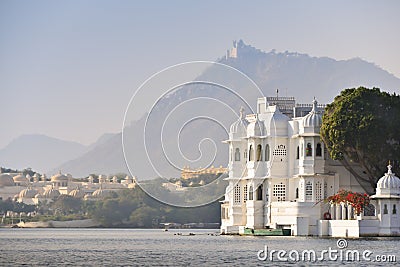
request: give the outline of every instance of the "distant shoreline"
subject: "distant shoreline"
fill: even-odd
[[[21,222],[13,224],[8,224],[0,225],[0,228],[59,228],[86,228],[119,229],[123,228],[132,229],[156,229],[165,230],[164,227],[155,228],[147,227],[130,227],[126,225],[116,225],[113,227],[107,227],[103,226],[98,222],[92,219],[83,219],[81,220],[59,221],[54,220],[33,222]],[[205,229],[220,229],[213,227],[195,227],[191,228],[185,227],[169,227],[168,230],[181,230],[188,229],[186,230]]]

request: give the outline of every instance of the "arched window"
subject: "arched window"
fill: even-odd
[[[299,146],[297,146],[296,159],[299,159],[300,157],[300,150]]]
[[[249,161],[254,161],[254,151],[252,145],[250,145],[249,152]]]
[[[247,200],[248,198],[248,187],[246,184],[243,189],[244,204]]]
[[[241,189],[239,185],[236,185],[234,188],[234,204],[240,204],[241,202]]]
[[[261,184],[257,189],[257,200],[262,200],[263,192],[263,187]]]
[[[235,161],[240,161],[240,150],[241,149],[237,148],[235,150]]]
[[[321,157],[322,155],[322,148],[321,143],[317,143],[316,150],[316,155],[317,157]]]
[[[392,214],[397,214],[396,205],[397,204],[393,204],[393,207]]]
[[[299,188],[296,188],[296,194],[295,198],[298,199],[299,197]]]
[[[259,145],[257,145],[256,158],[257,161],[261,161],[262,160],[261,156],[262,158],[261,150],[262,152],[262,147],[259,143]]]
[[[306,183],[305,190],[305,195],[306,201],[310,201],[312,200],[313,188],[311,181],[309,181]]]
[[[244,158],[246,161],[247,163],[247,149],[245,149],[244,154]]]
[[[383,214],[388,214],[388,211],[387,204],[384,204]]]
[[[265,156],[264,160],[267,161],[271,160],[270,159],[270,149],[269,144],[267,144],[265,150]]]
[[[249,196],[248,199],[251,200],[253,200],[253,195],[254,191],[253,193],[253,188],[251,185],[249,188],[249,194],[248,192]]]
[[[312,147],[311,143],[307,143],[306,150],[306,156],[312,156]]]

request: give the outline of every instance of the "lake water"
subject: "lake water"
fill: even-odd
[[[281,265],[285,266],[310,265],[309,261],[304,261],[295,262],[289,258],[289,262],[268,261],[262,261],[258,259],[257,253],[268,245],[268,251],[274,250],[297,251],[301,254],[303,250],[314,250],[318,253],[325,249],[331,248],[340,251],[337,246],[337,239],[325,239],[306,237],[261,237],[239,236],[226,236],[212,235],[218,233],[218,230],[190,230],[172,229],[166,233],[160,229],[20,229],[11,229],[1,228],[0,233],[0,266],[58,266],[62,265],[79,266],[238,266],[242,265],[253,266]],[[347,239],[347,250],[357,250],[362,254],[366,249],[374,253],[368,257],[373,260],[376,255],[395,255],[398,263],[400,259],[400,238],[371,238],[369,239]],[[326,257],[326,261],[317,261],[312,264],[321,266],[332,265],[340,266],[344,264],[352,267],[356,262],[331,261]],[[369,262],[362,259],[357,265],[364,266],[396,266],[396,263]],[[291,254],[293,259],[296,254]],[[264,256],[261,252],[260,257]]]

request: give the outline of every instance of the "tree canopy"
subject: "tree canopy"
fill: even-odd
[[[335,160],[340,160],[345,167],[354,175],[367,192],[373,193],[376,185],[377,179],[382,176],[385,171],[389,160],[391,160],[395,170],[399,169],[400,151],[400,98],[398,95],[381,92],[379,88],[374,88],[370,89],[363,87],[355,88],[345,89],[335,98],[333,102],[326,107],[321,128],[321,136],[329,151],[331,158]]]

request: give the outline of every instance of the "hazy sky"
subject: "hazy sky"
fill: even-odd
[[[120,132],[125,109],[132,94],[150,75],[170,65],[193,60],[214,60],[224,55],[234,39],[242,39],[247,43],[265,51],[273,50],[307,53],[313,56],[325,56],[341,59],[359,57],[374,63],[400,78],[400,1],[192,1],[35,1],[1,0],[0,5],[0,148],[21,134],[38,133],[86,144],[93,142],[104,132]]]

